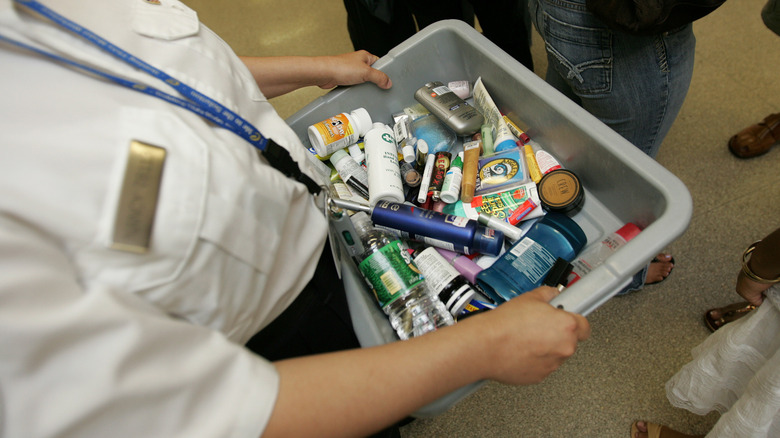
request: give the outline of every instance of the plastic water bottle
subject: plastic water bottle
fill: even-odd
[[[388,232],[374,227],[368,215],[362,211],[351,216],[356,232],[364,246],[364,253],[358,256],[359,270],[371,285],[377,302],[388,317],[391,325],[396,331],[400,339],[405,340],[454,324],[454,319],[439,298],[429,291],[419,270],[412,261],[407,247],[399,238]]]
[[[444,256],[439,253],[435,247],[428,247],[413,253],[413,260],[420,269],[425,278],[426,284],[431,291],[437,294],[441,301],[454,317],[460,315],[464,308],[475,298],[476,292],[468,282],[447,260]]]

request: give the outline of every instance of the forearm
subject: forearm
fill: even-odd
[[[268,98],[273,98],[303,87],[312,86],[328,89],[341,85],[353,85],[371,81],[383,90],[392,87],[392,82],[386,74],[370,66],[379,58],[363,50],[345,54],[313,57],[301,56],[269,57],[241,57],[242,61],[247,66],[264,95]]]
[[[310,358],[295,359],[276,363],[281,385],[274,411],[264,436],[365,436],[397,421],[419,408],[460,387],[484,378],[486,367],[479,362],[487,356],[479,339],[469,339],[475,331],[465,330],[468,320],[458,325],[407,341],[401,341],[371,348],[334,353]]]
[[[590,329],[584,317],[553,308],[548,302],[559,292],[554,288],[543,287],[514,298],[489,312],[471,317],[455,325],[406,341],[400,341],[377,347],[285,361],[276,363],[280,378],[279,394],[266,432],[266,436],[364,436],[389,425],[421,407],[456,389],[478,380],[487,379],[514,385],[537,383],[556,369],[575,352],[577,343],[589,337]]]
[[[293,56],[286,56],[282,57],[241,57],[241,59],[249,69],[264,95],[268,98],[276,97],[306,86],[319,86],[324,83],[323,71],[319,63],[319,57]]]

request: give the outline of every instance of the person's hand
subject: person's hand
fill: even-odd
[[[590,334],[590,325],[583,316],[554,308],[548,302],[559,294],[558,290],[550,287],[541,287],[501,304],[495,309],[465,320],[458,324],[483,324],[480,330],[491,347],[484,365],[488,371],[488,378],[504,383],[516,385],[538,383],[555,370],[568,358],[575,353],[578,342],[587,339]]]
[[[330,89],[340,85],[353,85],[368,82],[372,82],[383,89],[389,89],[392,85],[390,78],[383,72],[382,72],[370,66],[380,58],[364,50],[359,51],[338,55],[317,57],[318,64],[321,66],[322,77],[317,84],[321,89]]]
[[[740,271],[737,279],[736,290],[737,293],[744,298],[751,304],[755,306],[760,306],[764,299],[764,293],[772,284],[759,283],[747,277],[744,272]]]

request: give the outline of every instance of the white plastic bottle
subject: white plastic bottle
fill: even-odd
[[[357,212],[351,218],[356,232],[364,247],[364,253],[357,257],[360,272],[372,286],[376,300],[389,319],[391,325],[396,331],[400,339],[405,340],[454,324],[454,319],[439,298],[429,291],[421,274],[412,261],[406,245],[397,237],[390,233],[374,227],[368,215],[364,212]]]
[[[349,187],[357,192],[363,198],[368,199],[369,194],[368,189],[368,178],[366,170],[349,154],[343,149],[335,152],[331,155],[330,160],[341,178]]]
[[[341,113],[308,127],[308,134],[310,142],[319,157],[326,158],[337,150],[343,149],[357,142],[360,137],[363,137],[372,126],[372,120],[370,114],[363,108],[358,108],[349,113]]]
[[[401,177],[396,145],[392,129],[385,124],[377,122],[364,136],[364,148],[368,174],[369,203],[372,207],[381,199],[402,203],[404,199],[403,183]]]
[[[414,261],[421,271],[429,290],[437,295],[453,317],[457,317],[475,296],[476,292],[464,277],[438,252],[436,248],[431,246],[421,251],[414,256]]]
[[[460,190],[461,188],[463,160],[464,153],[460,152],[452,162],[446,174],[443,184],[440,196],[441,200],[448,204],[455,203],[460,197]]]

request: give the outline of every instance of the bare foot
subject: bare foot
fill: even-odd
[[[674,266],[674,262],[673,257],[669,254],[659,253],[649,265],[645,282],[645,285],[649,285],[661,282],[669,276]]]
[[[705,435],[688,435],[661,425],[649,423],[642,421],[637,421],[632,428],[633,434],[631,438],[649,438],[651,433],[656,433],[652,436],[655,438],[703,438]],[[653,429],[650,432],[649,429]]]

